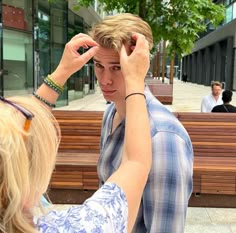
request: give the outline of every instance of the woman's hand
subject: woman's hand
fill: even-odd
[[[82,68],[95,54],[98,48],[98,44],[89,36],[85,34],[80,33],[72,38],[65,46],[63,54],[59,64],[55,71],[52,73],[52,77],[56,79],[56,80],[61,79],[65,79],[65,81],[74,73]],[[82,48],[88,49],[85,53],[81,54],[77,51],[80,47],[84,47]]]
[[[63,54],[59,64],[55,71],[50,76],[53,81],[59,86],[63,86],[71,75],[83,67],[95,54],[98,49],[98,45],[92,38],[87,35],[83,34],[78,34],[71,39],[65,46]],[[45,103],[47,102],[46,106],[51,108],[56,102],[59,95],[55,90],[43,83],[38,89],[36,94],[41,102]],[[88,50],[82,54],[79,53],[78,50],[81,46],[82,47]]]

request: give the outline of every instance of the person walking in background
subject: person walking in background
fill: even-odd
[[[214,106],[223,104],[221,92],[222,92],[222,86],[220,82],[216,81],[211,83],[211,93],[208,95],[203,97],[201,104],[201,112],[211,112]]]
[[[230,103],[232,100],[232,98],[233,92],[229,90],[225,90],[224,92],[223,90],[222,97],[223,103],[222,105],[218,105],[213,108],[212,111],[213,112],[236,112],[236,107],[230,104]]]
[[[151,170],[143,194],[138,216],[132,232],[135,233],[183,233],[185,224],[188,201],[192,192],[193,156],[193,150],[190,138],[186,130],[177,118],[163,105],[155,98],[146,85],[145,91],[146,101],[151,128],[152,140],[152,151],[153,161]],[[95,54],[94,59],[95,75],[97,79],[101,90],[105,99],[112,102],[105,111],[103,118],[100,148],[100,157],[98,163],[98,173],[100,185],[104,184],[110,175],[114,173],[119,166],[122,160],[122,152],[124,149],[124,133],[126,129],[125,123],[126,119],[125,115],[127,110],[125,96],[126,83],[124,78],[122,65],[123,59],[119,51],[123,42],[129,49],[129,54],[132,55],[134,49],[137,45],[131,36],[131,32],[141,33],[145,37],[149,44],[149,50],[143,50],[148,56],[153,44],[152,32],[149,25],[139,17],[128,13],[105,17],[105,19],[93,27],[89,33],[94,40],[99,44],[99,51]],[[136,73],[139,74],[139,70],[142,69],[143,63],[136,67]],[[132,76],[133,72],[128,74]],[[137,128],[141,126],[136,125]],[[132,189],[132,182],[130,186]]]
[[[185,71],[182,76],[182,81],[186,83],[187,81],[187,73]]]

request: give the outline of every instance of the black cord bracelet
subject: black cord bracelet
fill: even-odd
[[[133,95],[140,95],[144,96],[145,100],[146,98],[145,94],[138,92],[134,92],[136,93],[132,93],[126,96],[125,99],[125,100],[129,97]]]

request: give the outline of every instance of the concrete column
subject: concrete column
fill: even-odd
[[[228,37],[227,41],[226,56],[226,75],[225,79],[226,85],[225,89],[233,90],[233,85],[235,85],[233,81],[233,56],[234,52],[233,43],[233,37]],[[234,58],[234,62],[236,61]]]
[[[192,56],[192,80],[195,84],[197,80],[196,77],[197,63],[197,53],[193,53]]]
[[[209,47],[210,51],[209,49],[210,53],[210,72],[208,85],[212,84],[211,83],[211,81],[215,81],[216,79],[216,46],[215,44]]]
[[[191,67],[191,55],[188,55],[187,58],[187,70],[188,80],[192,82]]]
[[[233,70],[234,70],[232,82],[233,82],[232,88],[235,92],[236,88],[236,48],[234,48],[234,62],[233,66],[234,66]]]
[[[221,65],[222,62],[221,47],[219,42],[218,41],[215,45],[215,55],[216,53],[215,59],[216,57],[215,64],[215,80],[220,81],[222,81],[223,77],[221,77],[222,72],[221,71],[222,66]]]
[[[205,62],[204,61],[205,65],[204,63],[205,71],[205,76],[204,85],[210,85],[211,81],[211,71],[210,73],[211,67],[211,60],[210,53],[210,49],[208,46],[205,50],[205,60],[204,58]]]
[[[206,57],[205,59],[206,55],[206,50],[205,47],[202,51],[201,49],[201,59],[202,73],[201,79],[200,82],[201,80],[200,84],[205,84],[206,76],[206,70],[205,61]]]
[[[196,83],[201,84],[202,84],[202,75],[203,77],[202,70],[203,70],[202,63],[203,58],[202,55],[202,50],[199,50],[197,53],[197,62],[196,77]]]

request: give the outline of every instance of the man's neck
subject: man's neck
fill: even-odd
[[[213,95],[214,99],[217,101],[219,97],[220,96]]]
[[[113,119],[112,128],[112,132],[114,132],[114,131],[121,122],[125,117],[125,108],[124,104],[115,103],[116,112]]]
[[[116,111],[117,113],[115,114],[118,114],[121,119],[124,119],[125,118],[126,110],[125,101],[121,101],[123,102],[116,102],[115,105]]]

